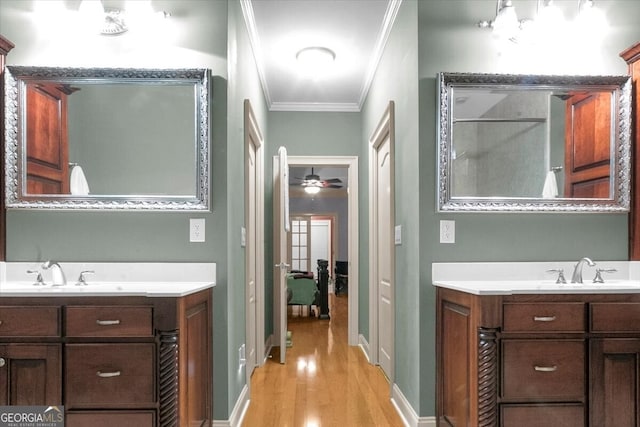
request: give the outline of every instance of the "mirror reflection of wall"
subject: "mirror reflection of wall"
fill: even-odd
[[[452,197],[540,197],[549,165],[549,91],[495,91],[483,101],[479,100],[469,101],[473,98],[485,98],[484,94],[472,90],[461,89],[456,91],[453,132],[455,158],[453,163],[454,175]],[[475,107],[467,108],[460,106],[461,101],[474,103]],[[561,139],[559,145],[563,147]]]
[[[550,118],[549,131],[550,135],[549,140],[549,153],[548,170],[553,171],[557,186],[558,197],[565,197],[564,189],[565,183],[565,172],[564,168],[565,162],[565,146],[564,142],[565,136],[565,129],[566,119],[565,121],[566,107],[564,97],[560,96],[550,96]]]
[[[68,97],[69,162],[81,165],[93,194],[110,195],[195,195],[196,161],[194,92],[192,86],[169,85],[93,84],[75,85],[79,89]]]

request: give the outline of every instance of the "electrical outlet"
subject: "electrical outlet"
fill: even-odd
[[[440,243],[455,243],[455,220],[440,220]]]
[[[205,218],[190,218],[190,242],[205,242]]]

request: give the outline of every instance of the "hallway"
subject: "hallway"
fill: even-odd
[[[279,365],[279,349],[274,350],[271,358],[261,367],[255,370],[251,382],[251,401],[244,419],[243,427],[265,427],[269,426],[288,427],[378,426],[400,427],[404,425],[390,400],[390,386],[380,369],[368,363],[360,348],[347,346],[347,310],[348,296],[337,296],[330,294],[330,321],[322,321],[315,318],[293,317],[289,314],[289,329],[292,333],[293,346],[287,351],[287,364]]]

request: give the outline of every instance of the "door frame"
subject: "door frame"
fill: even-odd
[[[378,219],[376,213],[377,199],[376,195],[377,173],[377,147],[389,136],[391,159],[391,175],[390,198],[395,201],[395,192],[394,167],[395,157],[394,102],[390,101],[374,131],[373,131],[369,140],[369,254],[369,260],[374,260],[376,256],[378,237]],[[373,262],[369,262],[369,333],[370,362],[379,366],[379,340],[378,283],[377,270]],[[392,350],[391,371],[389,375],[390,384],[394,384],[395,368],[395,289],[396,285],[395,274],[395,256],[391,256],[391,266],[393,281],[391,311],[391,335]],[[395,203],[394,201],[391,211],[391,224],[395,224]],[[391,254],[395,254],[392,241]]]
[[[348,244],[349,278],[349,283],[355,286],[349,286],[348,311],[348,345],[354,346],[359,344],[358,336],[359,330],[358,320],[359,268],[359,261],[358,257],[359,245],[358,237],[359,223],[358,194],[358,156],[288,156],[288,167],[309,167],[313,166],[332,167],[347,167],[348,171],[348,223],[349,230],[347,234]]]
[[[244,136],[245,152],[244,157],[245,165],[244,178],[245,216],[244,220],[246,228],[248,217],[248,211],[247,207],[249,202],[248,185],[247,181],[248,175],[247,159],[248,153],[248,144],[254,143],[256,147],[255,156],[255,175],[257,179],[255,187],[255,234],[255,290],[256,320],[255,325],[256,329],[254,334],[256,341],[256,355],[255,368],[263,365],[266,359],[265,348],[265,328],[264,307],[265,295],[264,248],[264,222],[265,218],[264,209],[264,140],[249,100],[244,99]],[[246,292],[247,283],[245,283],[245,337],[251,336],[249,332],[250,325],[248,312],[249,302]],[[245,282],[250,262],[245,250]],[[246,383],[250,386],[250,372],[246,372]]]

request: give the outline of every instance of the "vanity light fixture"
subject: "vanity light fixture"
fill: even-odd
[[[496,39],[509,40],[515,43],[533,43],[550,42],[572,32],[570,28],[573,25],[580,34],[576,37],[579,41],[585,35],[599,34],[606,26],[606,20],[602,11],[596,7],[594,0],[578,0],[578,12],[575,22],[569,22],[564,18],[562,10],[551,0],[537,0],[535,19],[518,19],[514,5],[512,0],[496,0],[496,17],[492,20],[482,20],[477,23],[477,27],[491,29]]]
[[[112,8],[104,8],[102,0],[82,0],[78,10],[83,26],[98,32],[103,35],[119,35],[128,31],[131,26],[144,26],[146,22],[149,22],[157,18],[167,18],[172,15],[166,11],[154,12],[150,0],[128,0],[125,10]]]

